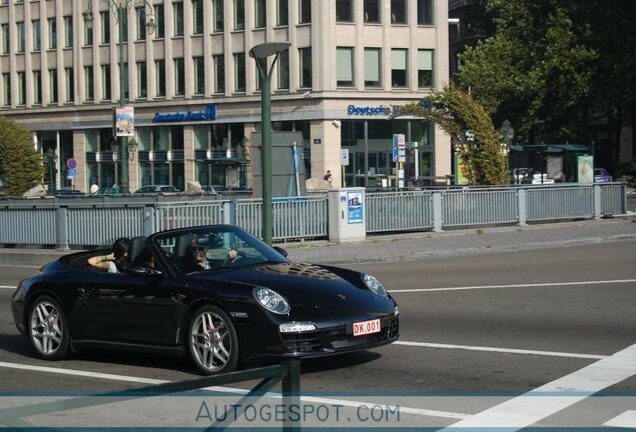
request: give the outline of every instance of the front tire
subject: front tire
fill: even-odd
[[[186,343],[189,354],[201,374],[208,375],[233,371],[237,368],[239,347],[238,340],[234,326],[228,315],[218,307],[211,305],[205,305],[197,309],[193,315],[189,325]]]
[[[66,316],[58,302],[54,299],[48,296],[41,296],[35,300],[29,310],[28,332],[31,344],[39,357],[49,360],[58,360],[66,357],[69,350],[69,332]]]

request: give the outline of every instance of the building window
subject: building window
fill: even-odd
[[[391,0],[391,24],[407,24],[407,11],[406,0]]]
[[[68,48],[73,46],[73,17],[71,16],[64,16],[63,19],[64,19],[65,41],[65,47]]]
[[[364,22],[373,24],[381,22],[380,7],[380,3],[379,5],[380,0],[364,0]]]
[[[73,102],[74,100],[74,72],[73,68],[65,68],[66,95],[66,102]]]
[[[365,48],[364,53],[364,71],[365,87],[381,87],[381,49],[377,48]]]
[[[157,86],[155,90],[158,96],[162,97],[166,95],[166,60],[155,60],[155,69],[157,77]]]
[[[433,5],[432,0],[417,0],[417,23],[420,25],[433,25]]]
[[[204,61],[203,57],[193,57],[194,69],[194,93],[197,95],[201,95],[205,94],[205,68]]]
[[[353,86],[354,67],[353,62],[353,48],[349,48],[337,47],[337,86]]]
[[[154,7],[155,16],[156,24],[156,38],[161,39],[165,38],[165,21],[164,4],[155,4]]]
[[[235,92],[245,92],[246,88],[245,60],[245,53],[234,53],[235,77]]]
[[[84,45],[87,46],[92,46],[93,44],[93,30],[92,26],[84,25]]]
[[[289,22],[288,7],[288,0],[278,0],[277,5],[278,5],[277,10],[277,26],[287,26]]]
[[[433,50],[418,50],[418,87],[420,88],[433,87]]]
[[[11,80],[10,73],[4,73],[2,74],[3,78],[3,106],[10,106],[11,104]]]
[[[223,55],[213,55],[214,71],[214,79],[215,83],[214,88],[215,93],[225,93],[225,64]]]
[[[255,0],[254,5],[255,3],[255,28],[264,28],[266,25],[266,9],[265,0]]]
[[[40,51],[41,49],[41,27],[40,20],[38,19],[32,21],[33,41],[33,50],[36,51]]]
[[[34,71],[33,72],[33,90],[34,104],[41,104],[42,102],[42,82],[41,71],[37,70],[36,70]]]
[[[192,0],[193,18],[193,31],[195,35],[199,35],[203,33],[204,22],[203,1],[201,0]]]
[[[49,94],[51,103],[57,103],[58,101],[58,83],[57,70],[55,69],[50,69],[49,72],[49,86],[50,90]]]
[[[213,18],[214,16],[213,25],[213,32],[224,32],[224,0],[214,0],[213,5]]]
[[[84,66],[85,84],[85,95],[86,101],[94,101],[94,79],[93,66]]]
[[[140,61],[142,62],[137,62],[137,93],[140,98],[147,98],[147,67],[145,61]]]
[[[336,0],[336,22],[354,22],[353,13],[353,0]]]
[[[137,26],[137,40],[146,40],[146,29],[145,25],[146,21],[146,12],[145,7],[138,7],[135,9]]]
[[[184,36],[184,23],[183,6],[183,2],[178,2],[173,4],[174,26],[174,36]]]
[[[49,39],[49,49],[56,49],[57,47],[57,27],[56,18],[50,18],[48,19]]]
[[[304,24],[311,23],[311,0],[299,0],[299,24]]]
[[[392,87],[406,87],[407,83],[407,49],[391,49],[391,71]]]
[[[175,87],[175,96],[183,96],[185,93],[185,80],[184,61],[183,57],[174,59]]]
[[[9,24],[3,24],[1,25],[2,37],[2,53],[5,54],[9,54],[10,50],[10,31]]]
[[[234,0],[234,30],[244,30],[245,26],[244,0]]]
[[[111,100],[112,97],[111,92],[111,65],[101,65],[102,81],[102,100]]]
[[[101,30],[101,44],[110,44],[110,13],[107,11],[104,12],[100,12]]]
[[[16,23],[17,27],[17,52],[22,54],[25,50],[25,27],[24,22],[18,22]]]
[[[289,49],[284,51],[280,52],[278,60],[278,88],[284,90],[288,90],[290,86],[289,69]]]
[[[18,83],[18,105],[26,105],[26,79],[25,72],[23,71],[19,71],[18,73],[17,71]]]
[[[299,48],[300,65],[300,88],[312,88],[312,57],[311,46],[306,48]]]

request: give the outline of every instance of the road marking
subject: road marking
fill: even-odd
[[[171,381],[105,373],[93,372],[78,370],[12,363],[0,361],[0,367],[15,369],[68,375],[110,380],[154,385],[171,383]],[[470,417],[470,414],[407,407],[400,405],[399,412],[434,417],[456,419],[466,419]],[[305,402],[328,404],[340,404],[344,406],[355,407],[382,406],[382,404],[368,402],[316,397],[301,396],[301,400]],[[236,388],[215,386],[202,388],[201,390],[242,394],[247,394],[248,390]],[[267,393],[268,396],[280,398],[281,394]],[[394,406],[392,405],[384,405],[386,411]]]
[[[566,286],[585,285],[608,284],[636,283],[636,279],[626,279],[622,280],[591,281],[569,282],[552,282],[546,283],[524,284],[494,285],[471,286],[438,288],[415,289],[395,290],[389,290],[390,293],[408,293],[423,292],[446,291],[466,290],[489,289],[516,288],[548,287],[553,286]]]
[[[442,430],[455,431],[459,428],[505,428],[506,432],[510,432],[524,428],[534,424],[545,418],[571,406],[596,393],[631,377],[636,374],[636,344],[570,374],[532,390],[522,395],[509,400],[449,426]],[[557,396],[542,396],[541,393],[559,393]]]
[[[631,410],[623,413],[603,424],[603,426],[617,427],[626,428],[636,428],[636,411]]]
[[[16,286],[1,286],[0,284],[0,289],[16,289]]]
[[[403,341],[397,341],[392,344],[397,345],[412,346],[428,348],[455,349],[490,352],[495,352],[515,354],[523,354],[547,356],[591,359],[603,359],[609,357],[604,355],[584,354],[560,352],[531,350],[513,349],[490,347],[471,346],[459,345],[415,342]]]

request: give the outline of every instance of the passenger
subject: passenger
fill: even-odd
[[[111,253],[107,255],[100,255],[89,258],[88,263],[92,266],[99,269],[104,270],[110,273],[123,273],[125,268],[128,255],[128,251],[130,246],[130,240],[127,238],[120,238],[114,242]]]

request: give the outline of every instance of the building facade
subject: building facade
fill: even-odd
[[[93,182],[105,188],[117,183],[119,161],[113,149],[113,110],[120,105],[120,89],[124,92],[125,106],[134,108],[134,146],[128,147],[130,190],[149,184],[171,184],[183,190],[190,180],[222,190],[251,190],[251,135],[260,128],[260,93],[256,64],[248,54],[251,47],[266,42],[291,42],[290,49],[279,56],[272,77],[272,118],[274,130],[303,132],[302,154],[308,177],[321,178],[328,169],[333,173],[333,185],[368,186],[390,185],[396,174],[392,153],[392,134],[405,134],[407,143],[418,143],[419,180],[430,182],[451,173],[449,137],[431,123],[398,115],[397,106],[416,101],[448,83],[448,0],[229,0],[121,1],[122,19],[117,13],[118,0],[0,0],[0,71],[1,75],[0,114],[10,116],[33,132],[34,145],[45,155],[54,150],[51,184],[88,191]],[[349,164],[342,169],[342,149],[349,149]],[[67,160],[75,160],[74,176],[69,176]],[[119,30],[124,34],[123,49],[120,53]]]

